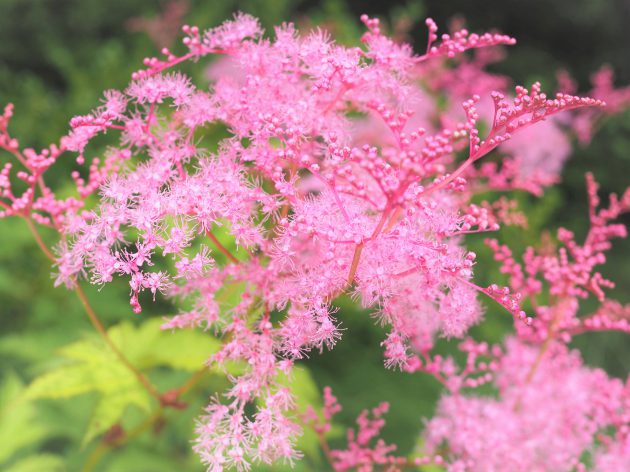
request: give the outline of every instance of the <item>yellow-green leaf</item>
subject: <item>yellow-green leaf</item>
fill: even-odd
[[[0,386],[0,465],[23,447],[35,444],[47,435],[49,429],[40,421],[35,405],[27,401],[24,395],[24,387],[18,376],[13,373],[8,373]]]
[[[6,472],[66,472],[67,469],[62,458],[56,455],[50,454],[40,454],[26,457],[14,463],[6,469],[2,469]]]
[[[106,431],[112,426],[120,421],[126,409],[131,405],[135,405],[147,412],[150,411],[151,399],[145,389],[134,388],[129,390],[121,390],[101,397],[98,402],[93,413],[83,440],[83,445],[88,443],[97,436]]]

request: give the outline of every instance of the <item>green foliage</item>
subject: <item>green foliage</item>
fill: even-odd
[[[24,399],[24,387],[18,376],[9,371],[4,377],[0,389],[0,464],[4,463],[23,447],[39,442],[49,431],[49,427],[38,418],[37,410],[34,405]]]
[[[38,454],[34,455],[28,456],[12,464],[5,472],[34,472],[38,471],[53,472],[64,472],[67,470],[64,464],[63,458],[59,456],[51,454]]]
[[[74,293],[53,288],[49,269],[22,220],[0,221],[0,327],[0,470],[9,472],[80,471],[97,446],[97,438],[113,424],[121,423],[129,430],[157,412],[158,405],[97,335],[93,331]],[[25,145],[40,147],[56,140],[67,131],[69,117],[92,110],[105,88],[125,88],[131,72],[158,49],[143,32],[130,32],[125,23],[132,17],[155,18],[166,2],[138,0],[81,0],[55,1],[1,0],[0,5],[0,107],[8,100],[16,104],[12,129]],[[417,50],[424,48],[426,37],[421,18],[431,14],[441,23],[460,12],[473,30],[496,27],[519,38],[520,44],[498,68],[524,82],[535,76],[551,84],[558,61],[574,72],[585,87],[588,73],[607,61],[620,71],[620,84],[630,80],[630,62],[619,32],[628,21],[620,1],[562,0],[550,11],[548,2],[533,0],[531,8],[540,13],[524,18],[514,1],[492,0],[481,10],[473,1],[434,2],[396,1],[380,6],[333,0],[314,2],[281,0],[211,1],[191,0],[186,22],[207,26],[218,24],[238,9],[260,16],[266,28],[290,18],[307,27],[324,23],[343,43],[356,43],[362,30],[356,17],[365,10],[393,22],[408,22]],[[383,437],[398,444],[402,453],[414,451],[422,417],[431,415],[440,388],[433,379],[384,370],[380,345],[385,333],[363,312],[341,299],[338,317],[347,330],[335,350],[315,355],[296,370],[291,387],[300,400],[298,410],[309,404],[319,408],[321,387],[331,385],[344,407],[330,441],[341,446],[343,428],[352,427],[359,411],[387,398],[392,404]],[[121,282],[87,293],[115,343],[162,392],[182,384],[219,347],[212,335],[198,331],[164,332],[159,329],[162,314],[174,312],[164,301],[149,305],[137,324],[127,303],[128,286]],[[627,186],[627,170],[630,157],[630,115],[606,121],[590,147],[580,150],[567,166],[562,187],[540,200],[520,195],[519,203],[530,218],[528,230],[508,229],[498,236],[519,248],[545,231],[553,233],[560,224],[583,233],[585,226],[584,172],[592,169],[606,192]],[[143,472],[202,471],[197,459],[190,450],[194,420],[211,394],[225,387],[225,377],[217,374],[208,376],[186,398],[189,408],[167,414],[158,435],[150,430],[96,462],[96,472]],[[575,340],[588,361],[621,376],[628,374],[630,348],[626,336],[594,335]],[[625,265],[630,243],[618,243],[604,274],[619,282],[616,297],[629,301],[630,274]],[[510,318],[498,307],[489,303],[485,321],[472,334],[497,341],[509,327]],[[307,456],[293,471],[326,471],[312,432],[298,439]],[[481,284],[501,275],[480,239],[471,238],[472,249],[479,254],[479,265],[496,269],[475,274]],[[217,301],[224,310],[237,304],[244,286],[227,286]],[[225,227],[214,230],[217,237],[239,259],[239,252]],[[60,184],[75,164],[70,157],[56,166],[56,179]],[[224,130],[213,129],[201,144],[211,151]],[[90,151],[100,156],[107,144],[107,138]],[[202,66],[187,71],[203,82]],[[453,342],[439,346],[443,353],[453,352]],[[44,233],[45,240],[53,246],[52,234]]]
[[[86,444],[119,422],[128,407],[135,406],[148,413],[155,408],[154,402],[145,388],[138,380],[134,372],[122,362],[109,346],[100,338],[93,336],[88,339],[75,342],[59,350],[59,355],[64,361],[54,369],[35,378],[24,394],[26,399],[51,399],[68,398],[87,393],[98,393],[98,399],[82,442]],[[108,331],[109,338],[137,369],[146,370],[161,366],[188,371],[198,370],[209,356],[218,349],[218,341],[214,338],[197,331],[164,332],[160,329],[161,319],[151,319],[137,327],[129,322],[123,322]]]
[[[294,368],[291,379],[285,379],[284,381],[290,388],[296,400],[296,410],[297,414],[304,413],[309,406],[319,412],[322,406],[321,392],[312,376],[311,372],[306,367],[298,366]],[[303,435],[297,440],[297,447],[306,454],[311,461],[315,464],[321,466],[322,462],[322,458],[320,450],[319,441],[315,432],[310,429],[305,429]]]
[[[112,328],[108,332],[112,340],[133,364],[140,369],[150,369],[155,367],[162,366],[189,371],[197,371],[211,355],[219,349],[220,345],[218,340],[209,334],[196,330],[165,331],[160,329],[163,320],[155,318],[144,322],[138,326],[134,326],[131,322],[124,322]]]

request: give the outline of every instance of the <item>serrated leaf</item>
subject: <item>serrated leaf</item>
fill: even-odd
[[[122,363],[109,347],[101,339],[90,339],[73,343],[59,350],[60,355],[70,361],[36,378],[26,390],[26,398],[32,399],[41,398],[69,398],[78,395],[92,392],[100,394],[96,408],[89,423],[84,441],[85,444],[120,420],[128,406],[136,405],[147,411],[151,406],[151,398],[130,369]]]
[[[160,334],[159,327],[150,326],[150,321],[137,326],[127,320],[109,329],[108,334],[111,340],[125,355],[129,359],[131,363],[141,368],[144,367],[137,364],[142,359],[147,351]]]
[[[150,358],[145,361],[149,361],[154,365],[163,365],[182,370],[195,371],[201,368],[210,356],[218,351],[222,344],[215,338],[207,334],[197,331],[180,330],[174,333],[164,333],[156,342],[152,347]]]
[[[145,389],[132,389],[130,390],[121,390],[101,397],[98,402],[93,413],[83,440],[83,445],[87,444],[93,439],[106,431],[113,425],[120,421],[127,407],[134,404],[146,412],[150,411],[151,403],[151,399]]]
[[[159,366],[166,366],[181,370],[194,371],[202,367],[207,359],[220,348],[220,342],[210,334],[195,330],[164,331],[160,327],[163,323],[163,319],[153,318],[136,327],[129,323],[122,323],[116,327],[109,330],[111,339],[128,357],[132,363],[142,369],[147,369]]]
[[[63,367],[37,377],[29,386],[26,392],[26,396],[30,399],[45,398],[65,398],[89,392],[95,389],[94,386],[93,372],[88,365],[82,365],[72,365]]]
[[[14,463],[6,469],[2,469],[6,472],[65,472],[67,469],[62,458],[56,455],[50,454],[40,454],[26,457]]]
[[[24,387],[20,379],[15,374],[11,373],[4,378],[0,388],[0,463],[4,462],[20,449],[25,446],[35,444],[47,435],[49,430],[40,420],[35,406],[24,398]]]
[[[82,442],[87,443],[120,421],[127,407],[134,405],[146,411],[151,409],[151,397],[137,379],[134,373],[125,365],[102,339],[94,337],[64,346],[58,352],[67,362],[36,378],[26,390],[26,399],[47,398],[67,398],[92,392],[101,393]],[[109,329],[108,336],[134,366],[141,370],[162,366],[191,371],[198,370],[212,353],[216,352],[220,346],[219,341],[211,335],[197,331],[163,331],[160,327],[162,320],[154,317],[137,326],[127,320]]]
[[[88,355],[89,350],[84,352],[84,360],[69,364],[63,365],[50,372],[44,374],[36,378],[27,389],[26,394],[28,398],[66,398],[93,391],[100,392],[104,394],[114,393],[120,389],[142,388],[132,372],[118,360],[113,358],[105,351],[97,358]],[[77,355],[81,346],[73,346],[72,355]]]
[[[114,353],[100,340],[90,340],[78,341],[60,348],[58,352],[64,357],[68,359],[84,362],[90,364],[100,364],[112,362],[117,362],[118,360]]]

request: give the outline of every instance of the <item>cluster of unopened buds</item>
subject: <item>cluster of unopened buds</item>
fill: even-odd
[[[591,230],[581,245],[566,231],[559,234],[560,249],[552,253],[530,248],[518,263],[508,248],[493,240],[488,242],[510,283],[484,287],[474,282],[476,255],[465,248],[465,234],[495,232],[504,224],[527,224],[506,196],[480,203],[471,199],[488,190],[541,192],[559,178],[574,121],[584,130],[580,108],[594,121],[602,114],[608,93],[622,111],[626,94],[600,83],[595,99],[560,93],[549,99],[539,85],[491,92],[488,85],[506,81],[486,72],[467,50],[516,44],[508,35],[461,31],[437,37],[437,25],[428,18],[428,47],[422,55],[384,35],[377,19],[360,17],[367,28],[360,47],[341,47],[319,31],[301,35],[289,23],[275,28],[274,40],[265,39],[257,19],[242,14],[207,32],[185,25],[182,55],[163,49],[161,58],[147,58],[125,91],[106,91],[103,105],[88,115],[72,118],[70,133],[44,151],[23,150],[7,130],[13,107],[8,106],[0,120],[0,146],[17,159],[20,172],[7,163],[0,174],[2,217],[22,217],[55,267],[57,283],[79,290],[83,278],[100,285],[120,276],[129,279],[131,307],[140,314],[146,293],[184,299],[186,309],[164,322],[165,329],[211,328],[224,344],[210,362],[222,366],[231,361],[245,361],[242,373],[228,376],[234,385],[221,397],[214,397],[198,424],[194,448],[211,472],[299,458],[296,440],[303,425],[314,429],[334,470],[400,470],[432,464],[454,471],[583,469],[582,454],[590,450],[596,470],[630,470],[630,440],[627,436],[628,386],[585,364],[566,344],[577,333],[608,329],[628,332],[629,310],[606,299],[603,291],[613,285],[594,270],[603,263],[612,237],[625,237],[625,228],[611,221],[630,209],[630,192],[610,200],[610,208],[599,210],[595,180],[588,178]],[[386,367],[430,374],[446,386],[435,417],[426,423],[423,451],[397,456],[395,446],[378,439],[388,405],[361,414],[344,450],[327,445],[333,416],[341,408],[326,388],[323,411],[296,412],[291,388],[283,381],[309,352],[332,348],[341,336],[342,313],[333,308],[333,299],[345,293],[353,293],[386,327],[383,344]],[[497,302],[515,319],[515,335],[497,347],[467,338],[468,329],[482,320],[482,295]],[[45,181],[45,170],[72,152],[77,154],[76,197],[59,199]],[[182,62],[219,54],[207,73],[214,78],[211,88],[197,88],[186,75],[170,71]],[[432,354],[433,343],[439,338],[461,338],[466,365]],[[92,138],[102,133],[120,133],[119,144],[83,166]],[[211,123],[223,123],[229,134],[212,154],[199,144]],[[603,306],[591,316],[578,316],[578,302],[593,293]],[[242,292],[238,303],[225,309],[217,299],[226,285]],[[39,226],[57,231],[60,243],[50,250],[39,235]],[[456,84],[448,78],[461,67],[475,70],[469,82]],[[470,396],[470,390],[489,384],[497,391],[494,397]],[[477,164],[492,151],[502,157],[502,163]],[[97,194],[101,202],[88,208],[88,196]],[[480,121],[490,130],[482,137]]]

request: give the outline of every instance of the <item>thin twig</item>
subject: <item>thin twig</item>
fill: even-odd
[[[232,263],[238,264],[241,262],[226,248],[221,243],[211,231],[206,232],[207,235],[215,245],[219,251],[227,257]]]
[[[89,301],[83,289],[77,281],[74,290],[77,294],[93,326],[101,336],[105,342],[124,365],[133,372],[136,377],[150,395],[157,399],[161,404],[162,400],[162,396],[145,375],[134,366],[131,363],[117,346],[113,343],[106,330]],[[47,258],[54,262],[56,258],[45,244],[33,222],[30,218],[24,217],[25,220],[38,245]]]
[[[25,221],[34,237],[35,240],[38,245],[47,258],[54,262],[56,258],[46,245],[40,235],[32,220],[28,217],[24,217],[24,221]]]
[[[75,290],[85,309],[92,324],[99,333],[105,342],[123,364],[133,373],[149,394],[162,403],[162,396],[145,375],[141,372],[133,365],[113,342],[109,336],[107,331],[89,302],[89,301],[83,289],[77,282]]]
[[[81,469],[81,472],[91,472],[96,466],[102,457],[109,449],[121,446],[140,435],[163,417],[164,410],[160,408],[136,427],[127,433],[118,438],[109,441],[102,439],[93,451],[92,451]]]

